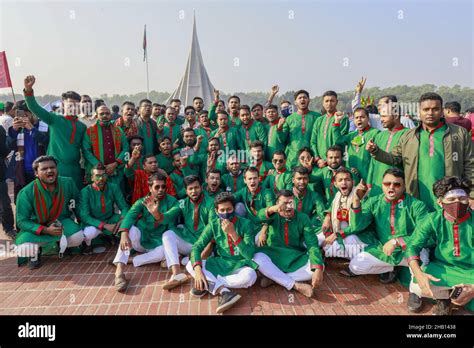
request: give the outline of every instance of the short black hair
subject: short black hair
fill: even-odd
[[[196,112],[195,108],[194,107],[189,105],[190,106],[186,106],[184,110],[185,114],[186,114],[188,110],[192,110],[192,111]]]
[[[162,136],[158,138],[158,144],[160,144],[165,140],[169,140],[172,144],[172,141],[170,137],[168,136]]]
[[[201,100],[204,104],[204,102],[203,98],[197,96],[193,98],[193,102],[196,100]]]
[[[327,155],[327,153],[331,151],[332,152],[340,152],[342,157],[343,151],[343,149],[338,145],[333,145],[329,147],[326,152],[326,157]]]
[[[304,147],[302,148],[298,151],[297,155],[298,159],[300,155],[304,152],[309,152],[312,157],[314,157],[314,153],[312,149],[308,147]]]
[[[148,185],[151,186],[153,185],[153,182],[158,181],[162,181],[166,182],[166,176],[159,172],[152,175],[148,178]]]
[[[398,102],[398,100],[396,96],[394,95],[385,95],[379,98],[379,100],[381,100],[387,98],[387,100],[394,103]]]
[[[286,197],[293,197],[294,195],[292,191],[286,189],[282,189],[277,192],[275,197],[275,201],[279,201],[278,200],[281,196]]]
[[[264,149],[264,143],[262,141],[258,140],[255,140],[251,142],[249,148],[251,149],[257,147],[262,147],[260,148]]]
[[[215,114],[217,115],[221,115],[219,114],[225,115],[228,119],[229,115],[225,110],[220,110],[222,111],[219,111]]]
[[[152,104],[151,100],[145,98],[145,99],[140,100],[138,105],[140,106],[138,107],[142,107],[142,104],[147,103],[151,105]]]
[[[268,104],[267,110],[270,109],[274,110],[278,112],[278,106],[274,104],[270,104],[269,106]]]
[[[461,178],[453,176],[446,176],[441,179],[435,182],[433,186],[433,192],[436,198],[440,198],[444,197],[447,192],[456,189],[461,189],[465,191],[468,196],[471,190],[471,181],[466,178]]]
[[[30,112],[30,111],[27,105],[25,100],[19,100],[21,101],[17,101],[14,106],[14,110],[20,110],[26,112]]]
[[[322,96],[323,100],[325,98],[323,97],[330,96],[334,96],[337,100],[338,98],[338,96],[336,92],[332,90],[329,90],[325,92],[324,93]]]
[[[155,158],[156,160],[156,156],[153,154],[148,154],[144,156],[143,159],[143,163],[144,163],[146,162],[148,158]]]
[[[249,172],[253,172],[257,173],[257,175],[259,174],[259,170],[254,166],[250,166],[246,168],[245,167],[243,174],[245,178],[246,173]]]
[[[193,132],[195,135],[195,132],[193,128],[189,127],[188,127],[183,130],[183,134],[186,132]]]
[[[235,198],[232,193],[228,192],[222,192],[216,195],[214,202],[214,206],[217,210],[219,204],[230,202],[235,208],[235,202],[236,204]]]
[[[287,159],[286,153],[285,152],[281,150],[278,150],[274,152],[272,156],[272,158],[276,155],[283,155],[285,160],[286,159]]]
[[[442,97],[438,94],[434,92],[430,92],[422,94],[419,100],[419,104],[420,103],[427,100],[436,100],[440,101],[442,107],[443,105],[443,101]]]
[[[396,167],[393,167],[388,169],[384,172],[383,177],[384,177],[389,174],[399,178],[402,178],[404,181],[404,172],[400,169]]]
[[[353,112],[354,116],[356,112],[358,111],[362,111],[367,115],[365,116],[369,117],[369,110],[367,108],[360,106],[356,108],[355,108]]]
[[[297,91],[294,94],[294,99],[296,100],[299,94],[304,94],[309,98],[310,98],[309,96],[309,92],[308,92],[305,90],[301,89]]]
[[[201,110],[198,115],[198,117],[204,114],[208,115],[209,111],[207,110]]]
[[[71,99],[80,102],[81,98],[81,97],[77,92],[71,91],[67,91],[62,94],[62,100]]]
[[[189,175],[185,177],[184,177],[183,181],[185,188],[186,188],[193,183],[197,181],[198,181],[200,185],[202,184],[201,181],[200,177],[196,175]]]
[[[215,169],[209,169],[206,174],[206,178],[207,177],[211,174],[219,174],[219,176],[222,176],[222,174],[220,170],[213,168]]]
[[[263,105],[259,103],[257,103],[255,104],[251,107],[252,112],[256,107],[260,107],[263,111]]]
[[[177,102],[181,103],[181,100],[176,98],[170,100],[170,104],[174,103],[172,102]]]
[[[56,165],[57,167],[58,161],[52,156],[50,156],[44,155],[37,158],[33,161],[32,168],[33,168],[35,172],[37,172],[39,165],[44,162],[53,161]]]
[[[338,174],[349,174],[351,177],[352,179],[352,173],[345,167],[341,167],[337,169],[336,170],[334,173],[334,177],[335,179]]]
[[[474,113],[474,107],[470,107],[472,108],[468,108],[466,111],[466,113]]]
[[[137,140],[137,139],[141,141],[143,145],[144,141],[144,138],[138,135],[132,135],[128,137],[127,136],[127,140],[129,144],[130,145],[133,140]]]
[[[94,110],[97,111],[97,109],[101,106],[102,106],[106,105],[105,101],[102,99],[96,99],[94,103]]]
[[[103,164],[99,162],[99,163],[96,164],[96,165],[92,167],[91,172],[91,174],[94,170],[98,170],[102,171],[107,169],[106,168],[104,165],[105,164]]]
[[[377,106],[376,106],[372,104],[370,104],[365,107],[369,115],[370,114],[378,114],[379,112]]]
[[[113,105],[111,109],[113,111],[111,112],[118,113],[120,109],[118,105]]]
[[[310,171],[305,167],[301,166],[297,166],[293,168],[293,177],[297,173],[304,175],[308,175],[309,177]]]
[[[14,103],[10,101],[7,101],[5,104],[5,113],[9,113],[12,109],[14,105]]]
[[[241,105],[239,110],[247,110],[250,114],[250,107],[248,105],[244,104],[245,105]]]
[[[236,96],[237,95],[233,95],[228,98],[228,103],[231,99],[235,99],[234,98],[238,100],[239,104],[240,102],[240,97]]]
[[[444,108],[456,113],[460,113],[461,111],[461,106],[459,102],[455,101],[450,101],[452,102],[447,102],[444,106]]]
[[[123,102],[121,106],[122,108],[122,109],[127,105],[131,107],[131,108],[135,108],[135,104],[133,102],[129,101],[124,101],[126,102]]]

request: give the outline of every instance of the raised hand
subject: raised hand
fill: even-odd
[[[334,116],[334,123],[335,123],[339,124],[344,116],[344,113],[341,111],[337,111]]]
[[[357,186],[356,189],[356,194],[359,199],[361,199],[364,197],[368,190],[368,187],[366,183],[365,183],[363,179],[361,179],[361,180]]]
[[[35,82],[35,77],[32,75],[28,75],[24,80],[24,87],[26,91],[31,91]]]
[[[135,147],[132,152],[132,158],[136,160],[140,158],[141,156],[142,145],[139,145]]]
[[[213,93],[214,91],[214,98],[215,100],[219,100],[220,96],[220,94],[219,90],[218,90],[214,88]]]
[[[143,200],[143,204],[152,215],[159,211],[159,200],[155,200],[153,196],[149,195]]]
[[[375,152],[378,148],[377,143],[376,145],[372,138],[367,142],[366,146],[366,150],[370,153],[371,153]]]
[[[282,129],[284,124],[286,120],[284,117],[281,117],[278,122],[277,128],[281,130]]]
[[[358,83],[356,87],[356,91],[358,94],[362,93],[363,90],[366,82],[366,78],[362,77],[361,76],[361,80]]]
[[[271,88],[271,93],[274,97],[277,93],[278,95],[279,90],[279,86],[277,85],[273,85]]]

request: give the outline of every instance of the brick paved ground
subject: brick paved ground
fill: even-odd
[[[214,315],[218,300],[208,295],[200,299],[192,298],[189,294],[191,283],[171,291],[165,291],[161,289],[162,284],[170,277],[170,272],[157,265],[151,265],[135,268],[131,265],[127,266],[127,277],[132,280],[126,293],[117,293],[113,286],[115,268],[106,262],[115,254],[115,249],[109,248],[106,253],[88,256],[76,255],[59,259],[55,256],[43,257],[43,265],[39,270],[30,271],[26,266],[18,268],[14,257],[0,256],[0,315],[140,315]],[[226,315],[250,314],[255,315],[404,315],[409,314],[406,309],[408,291],[399,284],[382,285],[376,276],[366,276],[348,280],[338,275],[339,271],[347,262],[343,260],[328,260],[323,286],[318,290],[314,299],[309,299],[299,294],[275,285],[265,289],[259,288],[258,281],[252,288],[238,291],[243,297]],[[11,242],[0,227],[0,246],[2,251]],[[427,315],[431,314],[432,304],[427,304],[421,314]],[[455,309],[454,314],[469,314],[465,309]]]

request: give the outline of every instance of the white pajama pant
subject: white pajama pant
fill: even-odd
[[[364,250],[367,245],[360,240],[356,235],[350,235],[343,239],[344,245],[343,249],[336,239],[331,245],[327,245],[323,248],[326,257],[337,257],[349,259],[351,260]],[[325,239],[324,233],[320,233],[317,235],[319,246],[321,247]]]
[[[90,246],[93,239],[97,237],[103,232],[94,226],[89,226],[84,228],[84,240],[86,244],[86,245]]]
[[[164,259],[164,249],[162,245],[153,249],[146,249],[140,244],[141,232],[136,226],[132,226],[129,231],[129,237],[131,241],[133,249],[144,254],[135,256],[133,260],[133,265],[137,267],[148,264],[160,262]],[[127,264],[130,253],[130,250],[123,250],[119,247],[116,256],[113,262],[116,266],[119,263]]]
[[[289,290],[291,290],[294,286],[295,282],[299,282],[311,280],[313,272],[311,270],[310,264],[309,260],[308,263],[299,269],[293,272],[285,273],[278,268],[271,260],[270,257],[263,253],[260,252],[255,254],[253,259],[259,266],[259,270],[263,275]]]
[[[39,248],[43,243],[24,243],[16,246],[17,257],[36,257],[39,252]],[[67,247],[77,247],[81,245],[84,240],[84,234],[82,229],[71,236],[67,237]]]
[[[352,259],[349,265],[350,270],[356,275],[373,274],[380,274],[393,271],[394,266],[379,259],[367,252],[362,252]],[[429,264],[429,254],[427,249],[421,249],[420,257],[424,265]],[[403,266],[408,267],[408,263],[406,258],[403,258],[401,262],[396,266]]]
[[[192,244],[187,242],[180,237],[172,230],[169,230],[164,233],[162,237],[164,252],[165,257],[168,268],[174,265],[180,265],[179,258],[179,254],[187,256],[189,255],[192,249]]]
[[[246,266],[235,270],[232,274],[225,276],[215,276],[210,272],[205,269],[206,260],[202,260],[202,269],[205,276],[207,280],[216,283],[211,292],[212,295],[216,295],[217,290],[221,287],[232,288],[249,288],[255,283],[257,279],[257,275],[255,271],[251,268]],[[192,265],[190,260],[186,266],[187,271],[195,278],[195,272]]]

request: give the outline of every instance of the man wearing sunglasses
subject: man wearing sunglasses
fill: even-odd
[[[406,256],[416,281],[410,284],[410,290],[420,296],[436,299],[437,303],[432,314],[441,315],[449,315],[451,311],[451,305],[450,294],[454,287],[464,288],[463,284],[474,284],[473,275],[473,240],[474,223],[473,212],[469,208],[469,194],[471,190],[471,184],[469,180],[456,177],[445,177],[434,184],[433,191],[441,208],[430,214],[422,223],[417,225],[411,240],[407,247]],[[429,264],[420,267],[419,262],[421,249],[430,245],[433,239],[436,244],[432,258]],[[465,305],[472,311],[474,306],[474,300]]]
[[[107,106],[101,105],[97,110],[98,119],[95,125],[88,128],[84,137],[82,147],[83,154],[86,161],[86,176],[90,183],[90,174],[93,167],[100,163],[104,165],[108,176],[108,181],[119,186],[123,185],[123,169],[129,149],[129,144],[124,133],[120,127],[114,125],[111,120],[111,114],[110,110]]]
[[[285,152],[281,150],[278,150],[273,153],[272,163],[274,168],[269,171],[264,183],[263,184],[264,188],[272,190],[275,195],[279,190],[283,189],[287,189],[291,186],[291,182],[292,178],[291,171],[287,170],[286,163],[286,156]]]
[[[119,222],[121,215],[125,215],[128,212],[129,208],[118,185],[108,182],[108,177],[105,166],[100,162],[92,168],[91,173],[92,183],[82,189],[80,193],[80,199],[78,211],[84,231],[84,246],[82,253],[86,255],[92,254],[92,240],[102,234],[111,235],[115,233],[118,228],[117,223]],[[115,205],[119,208],[120,214],[115,213]]]
[[[402,266],[409,267],[405,254],[407,246],[410,242],[414,229],[428,214],[428,209],[424,203],[414,198],[405,192],[404,174],[399,168],[390,168],[383,175],[383,194],[369,198],[361,203],[361,198],[367,193],[368,188],[363,179],[356,188],[356,193],[353,197],[350,212],[350,229],[356,232],[365,230],[372,224],[375,231],[377,241],[371,244],[362,252],[352,259],[347,269],[340,272],[346,276],[351,276],[369,274],[380,274],[380,281],[385,284],[395,282],[400,268],[395,266]],[[419,312],[422,307],[421,298],[413,293],[409,293],[408,310],[412,312]],[[427,264],[427,250],[424,250],[423,262]]]

